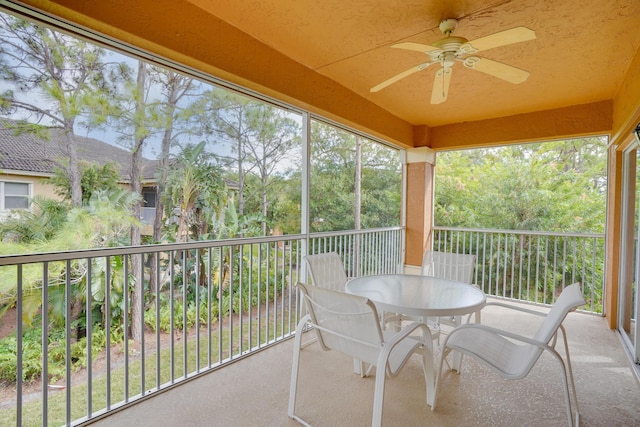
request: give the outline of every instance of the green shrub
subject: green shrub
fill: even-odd
[[[155,332],[159,326],[161,331],[167,333],[171,332],[171,305],[166,301],[160,305],[159,325],[156,324],[156,313],[155,309],[147,310],[144,315],[146,325],[148,325]],[[174,320],[173,329],[182,329],[184,326],[184,304],[182,300],[179,300],[174,303]],[[186,308],[186,329],[190,328],[196,324],[196,316],[195,303],[189,302]]]
[[[42,329],[38,327],[29,329],[23,333],[22,348],[22,381],[29,382],[39,379],[42,374],[42,350],[41,337]],[[66,355],[65,332],[63,328],[49,331],[47,354],[48,358],[48,376],[51,381],[64,377],[66,370]],[[17,377],[17,339],[15,333],[0,340],[0,381],[16,382]],[[70,345],[70,359],[72,372],[87,365],[87,338],[83,337]],[[92,359],[95,359],[106,346],[106,331],[97,325],[93,328],[92,339]],[[111,332],[111,343],[117,343],[122,342],[123,336],[121,329],[114,327]]]

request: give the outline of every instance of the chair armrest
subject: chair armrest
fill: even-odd
[[[494,334],[520,342],[536,346],[544,349],[553,350],[548,344],[532,338],[517,334],[504,330],[481,324],[463,324],[452,331],[447,337],[443,343],[443,348],[445,347],[450,337],[454,335],[462,330],[470,328],[484,330]]]
[[[389,354],[393,349],[396,346],[405,339],[409,338],[412,333],[418,329],[423,329],[423,334],[429,339],[425,339],[425,342],[416,341],[421,345],[425,346],[432,350],[431,343],[431,334],[428,326],[424,323],[417,321],[415,321],[404,327],[400,331],[395,333],[389,340],[385,342],[383,353]]]
[[[389,340],[385,342],[381,352],[378,356],[378,360],[377,364],[378,368],[384,367],[384,371],[390,376],[395,376],[402,367],[408,357],[414,352],[421,352],[424,358],[427,353],[431,357],[433,351],[430,330],[426,324],[418,321],[416,321],[404,327],[398,332],[393,335]],[[402,358],[402,362],[393,367],[389,362],[394,348],[405,341],[411,341],[409,352],[403,353]],[[416,340],[410,335],[418,329],[422,329],[424,340]]]
[[[424,322],[415,321],[404,327],[398,332],[394,334],[392,338],[388,341],[386,343],[390,350],[401,341],[406,338],[417,329],[424,329],[430,337],[430,331],[428,327]],[[428,344],[432,343],[429,339]]]

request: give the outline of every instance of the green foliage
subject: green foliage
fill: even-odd
[[[219,168],[213,164],[211,156],[204,152],[205,143],[201,142],[196,146],[188,145],[171,161],[165,184],[165,192],[162,196],[166,210],[172,214],[173,234],[177,241],[199,240],[208,237],[207,233],[212,220],[220,214],[226,203],[227,188],[222,178],[222,174]]]
[[[400,224],[400,220],[402,189],[402,175],[398,152],[376,143],[368,142],[362,144],[362,159],[361,210],[361,229],[396,226]]]
[[[83,161],[79,161],[79,169],[81,176],[82,200],[83,204],[87,204],[91,199],[94,192],[102,191],[115,192],[119,187],[118,182],[121,178],[118,172],[119,166],[113,162],[108,162],[102,165]],[[65,200],[71,200],[71,187],[67,171],[57,166],[53,177],[48,181],[56,187],[55,192]]]
[[[301,202],[302,198],[301,183],[301,173],[297,172],[290,175],[288,179],[282,179],[272,186],[273,194],[270,198],[272,201],[272,207],[268,215],[269,221],[274,230],[283,234],[296,234],[300,232],[301,228]]]
[[[65,376],[66,360],[70,361],[72,371],[86,366],[88,361],[87,338],[83,337],[76,341],[72,342],[69,357],[67,357],[65,342],[65,332],[63,328],[49,330],[47,350],[48,364],[47,368],[49,381],[54,381]],[[23,334],[22,341],[22,380],[26,382],[34,381],[40,378],[42,373],[42,348],[41,337],[42,331],[41,327],[28,328]],[[0,340],[0,381],[16,382],[17,373],[17,337],[14,333]],[[98,326],[94,326],[92,337],[92,359],[95,359],[106,346],[106,331]],[[110,338],[112,344],[121,343],[123,338],[115,327]]]
[[[501,230],[517,230],[564,233],[603,233],[606,209],[606,140],[599,138],[582,139],[512,147],[459,151],[439,154],[436,175],[435,202],[435,224],[439,226]],[[478,254],[477,281],[486,293],[550,304],[557,295],[556,290],[566,283],[581,282],[586,289],[593,283],[603,283],[604,247],[584,239],[569,236],[523,235],[494,232],[487,235],[468,233],[468,239],[463,238],[466,252]],[[456,247],[460,242],[457,232],[441,233],[433,246],[440,249]],[[602,289],[596,288],[584,293],[594,296],[592,303],[595,310],[602,310]]]
[[[26,244],[34,242],[42,242],[53,238],[58,231],[66,222],[68,206],[64,203],[60,202],[40,196],[37,196],[32,199],[32,210],[17,210],[14,215],[0,222],[0,240],[6,242],[21,243]]]
[[[361,181],[360,222],[361,228],[394,226],[400,223],[401,172],[399,158],[395,151],[338,128],[314,121],[311,128],[311,169],[310,192],[310,215],[312,231],[332,231],[353,229],[355,225],[356,203],[357,143],[361,146]]]
[[[174,322],[173,327],[174,330],[180,330],[186,327],[187,331],[197,323],[195,302],[188,302],[186,308],[183,300],[179,299],[173,303],[173,318]],[[166,333],[172,332],[171,325],[172,308],[170,303],[167,299],[163,298],[159,312],[159,323],[156,322],[156,317],[155,310],[147,310],[144,314],[145,324],[155,331],[159,328]]]
[[[606,141],[600,138],[585,139],[510,147],[459,151],[439,154],[435,186],[435,225],[495,229],[576,232],[603,232],[605,219],[606,191]]]
[[[261,214],[256,214],[240,215],[237,210],[236,206],[231,199],[229,200],[224,211],[224,216],[220,217],[214,224],[212,232],[214,238],[218,240],[225,239],[230,239],[244,237],[256,237],[261,235],[260,223],[264,220]]]
[[[22,244],[3,244],[0,248],[0,254],[50,252],[127,245],[130,226],[138,221],[131,216],[128,207],[137,200],[138,196],[123,189],[119,189],[114,192],[102,191],[94,192],[87,206],[71,209],[66,216],[66,220],[54,231],[49,239],[41,240],[32,240]],[[48,304],[51,321],[55,324],[64,324],[65,302],[64,289],[68,273],[72,287],[72,297],[76,304],[82,303],[86,295],[86,266],[84,260],[76,260],[71,263],[68,271],[65,263],[49,263],[47,280],[49,299]],[[24,319],[28,324],[32,321],[42,305],[41,297],[43,282],[41,265],[36,263],[23,265],[22,275],[24,299],[23,304]],[[0,271],[0,310],[15,306],[16,298],[17,268],[3,267]],[[121,271],[122,267],[121,260],[112,256],[111,295],[115,315],[121,314],[117,311],[122,305],[124,290]],[[104,296],[104,267],[98,260],[94,260],[94,285],[92,289],[93,303],[102,304]]]

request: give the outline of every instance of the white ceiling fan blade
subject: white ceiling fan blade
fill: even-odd
[[[468,42],[470,45],[479,51],[482,51],[506,45],[532,40],[536,38],[535,32],[525,27],[517,27],[511,29],[485,36]]]
[[[484,58],[477,58],[479,59],[474,66],[470,68],[501,79],[512,83],[517,84],[524,82],[529,76],[529,72],[506,64]]]
[[[436,47],[424,44],[412,42],[405,42],[397,44],[390,46],[393,48],[397,48],[409,50],[416,51],[424,53],[439,49]]]
[[[452,67],[446,68],[440,68],[435,75],[433,89],[432,91],[431,104],[439,104],[445,102],[447,98],[452,72]]]
[[[376,92],[404,78],[414,73],[422,70],[428,67],[432,63],[424,63],[413,67],[397,75],[390,78],[375,86],[370,89],[371,92]]]

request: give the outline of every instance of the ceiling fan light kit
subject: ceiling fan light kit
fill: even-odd
[[[473,69],[515,84],[521,83],[527,79],[529,75],[527,71],[499,62],[478,56],[467,56],[484,50],[535,39],[535,32],[525,27],[518,27],[496,33],[471,41],[463,37],[451,35],[457,26],[458,20],[450,18],[442,21],[439,27],[445,37],[428,45],[412,42],[406,42],[393,45],[391,47],[425,53],[431,61],[411,68],[371,88],[371,92],[376,92],[416,72],[421,71],[433,64],[439,64],[441,68],[435,73],[431,104],[438,104],[446,101],[453,67],[456,62],[461,62],[466,68]]]

